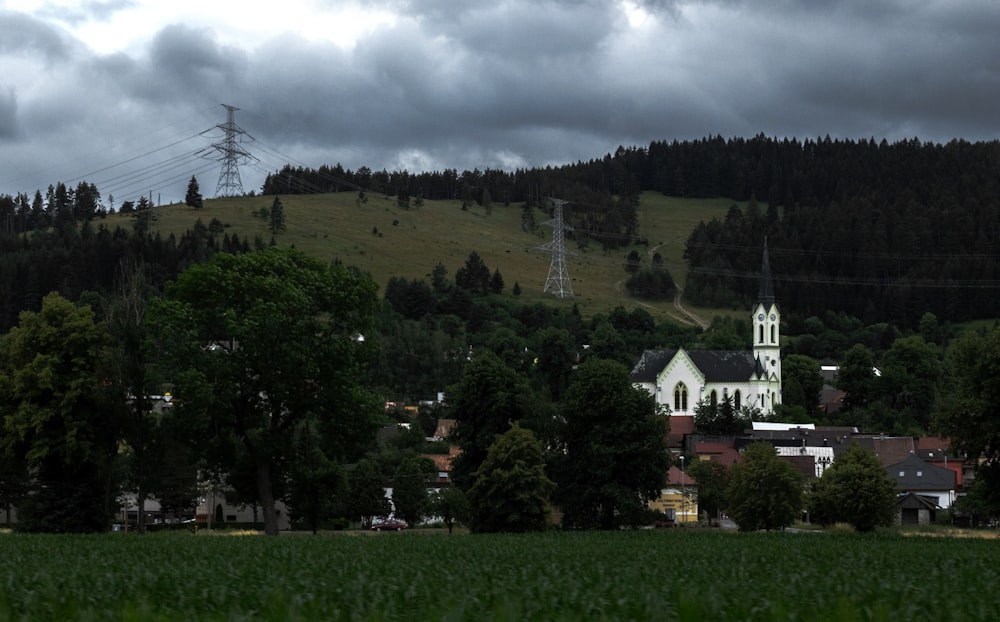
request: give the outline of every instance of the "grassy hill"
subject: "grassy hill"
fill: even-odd
[[[582,249],[571,239],[567,244],[567,267],[576,297],[561,300],[542,292],[552,256],[535,248],[551,240],[551,227],[540,227],[535,235],[521,229],[521,204],[495,204],[490,215],[480,205],[463,212],[459,201],[428,201],[419,209],[401,210],[392,197],[372,196],[359,205],[356,193],[333,194],[280,196],[288,229],[275,237],[278,245],[292,245],[323,260],[340,259],[369,273],[383,289],[390,276],[426,279],[435,265],[441,261],[451,279],[473,249],[480,253],[490,270],[499,269],[507,286],[503,295],[510,295],[515,281],[521,285],[521,301],[563,305],[578,304],[584,316],[607,312],[620,304],[629,309],[641,304],[658,320],[681,317],[671,301],[648,303],[631,298],[625,290],[623,262],[631,247],[605,253],[596,243]],[[733,202],[726,199],[693,200],[668,198],[656,193],[645,193],[638,211],[640,234],[650,245],[636,247],[647,263],[654,252],[659,252],[676,282],[683,286],[687,268],[682,259],[685,241],[697,222],[723,215]],[[216,218],[226,226],[226,231],[253,240],[256,235],[268,242],[272,237],[266,220],[259,215],[261,208],[271,208],[273,196],[205,200],[204,207],[196,210],[181,203],[157,207],[154,227],[162,233],[179,235],[200,219],[206,225]],[[691,309],[709,319],[716,314],[733,314],[733,310]],[[546,215],[536,212],[536,221],[542,222]],[[127,217],[115,216],[126,224]]]

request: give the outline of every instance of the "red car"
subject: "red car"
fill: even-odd
[[[372,525],[371,529],[375,531],[400,531],[409,527],[405,521],[398,519],[388,519],[386,520]]]

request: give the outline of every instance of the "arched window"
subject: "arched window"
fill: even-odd
[[[710,403],[713,407],[718,405],[718,398],[717,391],[713,389],[710,394]]]
[[[687,390],[684,383],[679,383],[675,386],[674,395],[674,411],[686,411],[688,407],[687,404]]]
[[[775,325],[771,325],[770,330],[770,340],[772,344],[776,343],[776,327]]]
[[[734,394],[734,406],[737,411],[741,408],[741,392],[737,389]]]
[[[764,327],[762,323],[759,327],[759,337],[758,342],[762,344],[764,343]]]
[[[774,393],[772,392],[771,396],[771,400],[772,406],[775,405],[776,405],[776,393]]]

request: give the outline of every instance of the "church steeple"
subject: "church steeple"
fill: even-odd
[[[780,317],[780,312],[774,295],[767,243],[765,239],[761,268],[758,298],[754,307],[752,320],[754,336],[753,349],[759,384],[760,405],[765,412],[770,413],[781,401]]]
[[[773,290],[772,280],[768,252],[766,237],[765,239],[759,288],[758,300],[757,302],[767,308],[774,304],[775,300]]]

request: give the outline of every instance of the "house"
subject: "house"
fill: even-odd
[[[902,524],[916,523],[920,521],[934,522],[936,511],[949,509],[955,498],[955,475],[954,471],[924,461],[916,453],[912,453],[904,460],[886,468],[887,475],[896,482],[896,488],[899,494],[900,514],[898,521]]]
[[[725,399],[731,399],[737,410],[744,406],[756,408],[769,415],[781,401],[780,316],[774,294],[766,244],[763,253],[758,299],[752,310],[753,346],[751,350],[687,350],[683,348],[644,351],[631,372],[631,380],[637,386],[644,388],[655,397],[657,403],[668,408],[673,416],[691,416],[700,401],[716,404]]]
[[[650,509],[664,512],[668,519],[679,525],[698,522],[698,504],[697,481],[677,466],[671,466],[668,472],[665,484],[659,497],[649,503]]]

